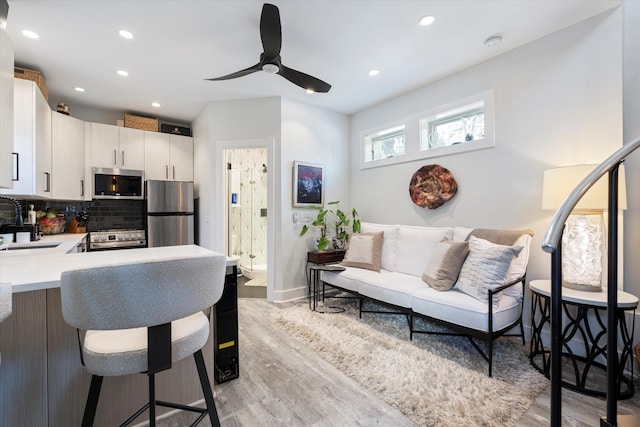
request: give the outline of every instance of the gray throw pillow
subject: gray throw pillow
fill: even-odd
[[[462,266],[469,252],[469,244],[467,241],[461,242],[452,241],[445,238],[438,245],[433,252],[429,260],[422,276],[422,280],[435,289],[439,291],[445,291],[450,290],[458,278]]]

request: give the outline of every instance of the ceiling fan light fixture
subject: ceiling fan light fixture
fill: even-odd
[[[281,70],[280,69],[277,65],[269,63],[267,63],[262,66],[262,70],[266,72],[271,74],[275,74],[279,72]]]
[[[306,93],[311,94],[315,93],[316,92],[312,89],[308,88],[307,90],[306,88]]]
[[[245,76],[256,72],[263,71],[272,74],[277,74],[292,83],[305,90],[312,88],[313,92],[326,93],[331,89],[331,85],[317,78],[299,71],[286,67],[282,62],[280,54],[282,43],[282,31],[279,11],[278,7],[272,4],[267,3],[263,4],[260,20],[260,36],[262,43],[263,51],[260,55],[260,61],[255,65],[233,73],[218,77],[207,79],[209,81],[217,81],[233,79]]]

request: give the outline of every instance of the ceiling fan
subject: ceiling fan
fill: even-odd
[[[281,63],[281,58],[280,54],[282,41],[281,24],[279,10],[276,5],[265,3],[262,10],[260,22],[260,33],[264,51],[260,56],[260,62],[243,70],[219,77],[207,79],[211,81],[215,81],[232,79],[244,76],[255,72],[262,71],[273,74],[278,74],[293,83],[309,91],[326,93],[330,90],[331,85],[315,77],[287,67]]]

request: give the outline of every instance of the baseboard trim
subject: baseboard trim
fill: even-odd
[[[291,289],[283,290],[274,290],[273,295],[273,303],[285,303],[290,302],[304,298],[308,298],[308,287],[304,286],[299,287]]]

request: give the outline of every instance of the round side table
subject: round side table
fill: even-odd
[[[313,311],[331,313],[344,311],[344,308],[329,306],[334,311],[324,311],[318,310],[319,299],[321,295],[324,301],[324,288],[320,291],[320,275],[321,271],[344,271],[345,267],[333,264],[328,265],[311,265],[308,267],[310,272],[309,295],[309,308]]]
[[[562,352],[563,360],[569,363],[563,364],[562,386],[586,395],[601,397],[606,397],[606,382],[600,374],[606,375],[607,341],[606,317],[607,307],[607,292],[586,292],[563,287],[562,294],[563,327],[562,338]],[[544,347],[542,336],[544,327],[550,325],[551,311],[551,280],[536,280],[529,283],[529,287],[532,292],[531,319],[532,335],[529,359],[532,365],[546,376],[550,377],[550,349]],[[616,314],[621,347],[621,352],[614,352],[618,357],[619,374],[618,399],[627,399],[634,395],[632,346],[634,330],[633,323],[627,325],[624,313],[634,313],[639,301],[634,295],[618,290]],[[632,361],[631,375],[625,375],[624,368],[628,361]]]

